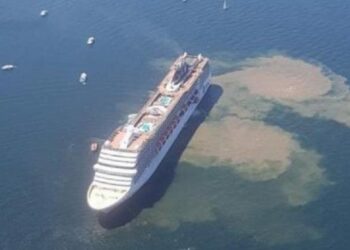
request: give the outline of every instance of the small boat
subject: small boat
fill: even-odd
[[[227,2],[228,1],[224,0],[223,6],[223,10],[227,10],[228,9]]]
[[[11,64],[6,64],[8,65],[4,65],[0,68],[4,71],[9,71],[14,69],[15,67],[16,69],[16,66]]]
[[[92,152],[96,152],[98,149],[98,143],[94,142],[95,143],[91,143],[90,147],[90,151]]]
[[[48,10],[43,10],[40,12],[40,16],[43,17],[47,16],[48,14]]]
[[[86,84],[87,80],[87,75],[84,71],[83,73],[81,73],[79,80],[80,83],[85,84]]]
[[[95,42],[95,38],[94,37],[90,37],[88,38],[86,43],[88,44],[86,45],[93,45]]]

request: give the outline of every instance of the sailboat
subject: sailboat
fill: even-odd
[[[224,0],[223,6],[223,10],[227,10],[228,9],[227,2],[228,1]]]

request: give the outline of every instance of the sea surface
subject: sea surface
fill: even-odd
[[[67,0],[10,1],[0,0],[0,65],[14,64],[18,67],[10,72],[0,72],[0,249],[6,250],[37,249],[172,249],[176,250],[227,249],[296,249],[301,250],[350,249],[350,168],[350,128],[336,121],[311,117],[306,118],[292,112],[271,112],[265,122],[275,125],[296,136],[303,147],[318,153],[327,182],[310,202],[295,206],[272,208],[265,202],[262,211],[262,201],[271,199],[269,182],[247,183],[225,168],[203,168],[181,160],[180,156],[192,134],[184,132],[162,164],[162,168],[142,195],[116,216],[102,218],[88,208],[86,201],[86,191],[93,175],[92,166],[96,157],[89,152],[90,142],[105,138],[132,113],[138,110],[164,75],[170,62],[183,52],[200,53],[213,59],[213,75],[231,70],[221,65],[232,65],[248,58],[278,54],[324,65],[346,79],[350,79],[350,0],[228,0],[229,10],[222,10],[222,1],[206,0],[159,0],[147,1],[125,0],[114,1],[110,0],[97,1]],[[85,86],[78,82],[81,71],[88,73],[88,81]],[[91,47],[85,46],[88,36],[95,36],[97,42]],[[38,15],[43,8],[50,12],[44,19]],[[191,122],[202,122],[203,117]],[[233,189],[237,195],[229,195]]]

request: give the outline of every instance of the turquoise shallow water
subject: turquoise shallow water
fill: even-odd
[[[131,113],[135,112],[148,97],[148,93],[162,77],[167,69],[162,66],[182,52],[201,53],[214,59],[234,63],[246,58],[277,53],[321,63],[342,76],[350,79],[350,2],[344,0],[248,1],[239,0],[228,1],[230,8],[224,12],[221,8],[221,1],[202,0],[174,1],[65,1],[38,1],[34,3],[2,0],[0,4],[0,64],[14,63],[19,67],[12,72],[0,72],[0,147],[1,153],[0,198],[0,249],[249,249],[349,249],[350,243],[347,234],[350,229],[349,169],[350,129],[336,122],[302,117],[285,110],[274,110],[265,121],[297,135],[300,144],[323,155],[321,162],[332,184],[321,190],[317,199],[303,206],[281,210],[268,207],[278,198],[271,195],[274,183],[248,183],[233,174],[225,167],[204,169],[187,163],[176,164],[174,153],[165,160],[164,174],[156,178],[147,195],[166,192],[156,203],[146,202],[151,208],[144,209],[126,226],[108,230],[101,227],[94,213],[88,209],[85,201],[86,191],[92,176],[93,157],[88,150],[92,138],[104,138]],[[88,83],[84,87],[77,82],[81,71],[88,72]],[[86,47],[86,38],[92,35],[96,36],[96,44],[91,48]],[[286,240],[282,240],[290,227],[299,228]],[[49,9],[48,18],[39,18],[40,9]],[[227,71],[214,65],[214,73]],[[291,225],[293,221],[302,221],[301,225]],[[311,236],[305,238],[305,224],[309,227],[306,234]],[[208,204],[205,200],[214,205],[207,211]]]

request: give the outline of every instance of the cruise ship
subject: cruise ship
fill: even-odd
[[[209,59],[200,54],[195,56],[185,53],[177,58],[164,78],[157,87],[152,95],[137,114],[131,115],[126,123],[117,128],[103,144],[100,149],[97,162],[93,167],[94,171],[94,176],[87,193],[87,203],[93,210],[108,212],[117,207],[135,194],[149,179],[155,171],[193,112],[209,88],[211,75]]]

